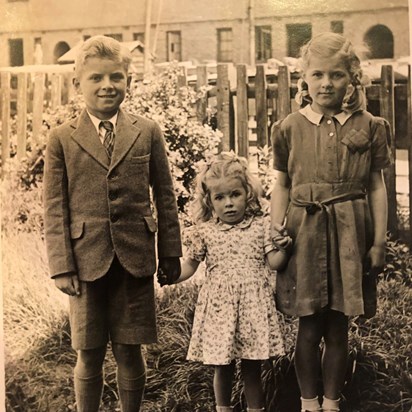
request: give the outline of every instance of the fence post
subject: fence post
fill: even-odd
[[[197,67],[196,72],[197,77],[196,82],[196,90],[199,92],[201,88],[208,85],[208,81],[207,66],[203,65]],[[204,123],[206,119],[207,115],[207,108],[208,100],[206,92],[204,97],[198,99],[196,110],[198,122]]]
[[[283,119],[291,112],[290,89],[290,78],[287,66],[280,66],[278,72],[278,87],[277,110],[277,120]]]
[[[25,156],[26,152],[27,130],[27,81],[28,77],[27,73],[18,73],[17,77],[18,81],[17,98],[17,158],[20,159]]]
[[[267,103],[267,96],[266,85],[265,70],[263,65],[256,65],[255,89],[256,111],[257,145],[258,147],[262,147],[268,144],[268,126]]]
[[[395,134],[396,133],[395,126],[394,101],[394,74],[392,66],[388,65],[383,65],[381,71],[380,100],[380,113],[390,124],[392,132],[391,150],[394,163],[384,171],[385,182],[386,184],[388,196],[388,229],[394,237],[398,237],[397,212],[396,185],[396,167],[395,163],[396,157]]]
[[[411,69],[411,65],[408,65],[407,91],[407,125],[408,147],[408,165],[409,175],[408,173],[409,191],[409,244],[410,248],[412,249],[412,118],[412,104],[411,100],[412,88]]]
[[[53,73],[51,77],[51,108],[54,109],[61,105],[62,99],[61,101],[62,93],[62,76],[59,74]]]
[[[1,153],[2,168],[3,168],[10,155],[10,136],[9,138],[10,130],[10,95],[11,89],[10,85],[11,75],[9,72],[1,72],[1,85],[0,89],[1,97],[1,133],[2,137],[1,142]]]
[[[243,65],[237,65],[237,90],[236,94],[237,112],[237,132],[238,154],[248,159],[249,151],[248,119],[248,107],[247,84],[247,72],[246,65],[242,64]]]
[[[37,144],[39,141],[39,137],[41,132],[43,117],[43,106],[45,86],[45,81],[46,77],[45,73],[36,73],[34,76],[34,83],[33,106],[33,120],[32,124],[33,132],[33,139]]]
[[[229,117],[230,109],[229,105],[230,103],[230,85],[228,75],[228,64],[218,64],[217,69],[217,119],[218,129],[223,133],[223,137],[218,151],[230,151],[230,121]]]

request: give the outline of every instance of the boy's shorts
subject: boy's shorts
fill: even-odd
[[[134,277],[123,268],[116,257],[113,262],[107,274],[101,278],[91,282],[80,282],[81,296],[70,296],[70,319],[72,346],[75,350],[82,350],[98,348],[106,345],[110,339],[113,343],[130,344],[142,344],[153,343],[157,341],[153,276],[138,278]]]

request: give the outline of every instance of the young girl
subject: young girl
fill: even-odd
[[[362,278],[367,263],[374,271],[383,266],[385,255],[385,238],[387,215],[386,192],[381,170],[391,164],[384,121],[365,111],[365,98],[361,83],[360,62],[350,42],[340,35],[332,33],[324,33],[315,37],[302,49],[303,79],[299,95],[311,103],[274,126],[272,137],[274,153],[274,167],[278,172],[271,203],[272,224],[281,224],[287,215],[286,227],[294,243],[294,250],[286,268],[278,273],[277,282],[278,307],[284,313],[299,316],[299,324],[295,354],[295,366],[301,393],[302,411],[339,412],[339,397],[344,383],[348,354],[348,316],[364,314]],[[319,362],[319,344],[323,336],[324,350],[321,362],[324,393],[322,408],[319,403],[317,389]]]
[[[227,412],[233,410],[230,406],[235,359],[241,359],[241,368],[248,411],[264,411],[264,400],[261,378],[261,361],[283,353],[283,343],[269,280],[270,273],[266,264],[275,269],[282,267],[287,259],[286,250],[290,241],[280,226],[281,235],[276,239],[276,248],[270,237],[270,217],[264,218],[259,201],[261,189],[257,180],[249,172],[246,159],[240,158],[233,153],[222,153],[198,175],[194,210],[196,224],[186,231],[184,242],[187,248],[187,256],[182,265],[182,273],[177,282],[184,281],[195,273],[201,261],[206,259],[206,277],[198,298],[188,355],[188,359],[215,366],[214,390],[218,412]]]

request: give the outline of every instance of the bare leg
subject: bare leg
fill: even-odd
[[[231,402],[232,386],[235,363],[233,362],[228,365],[219,365],[215,366],[214,380],[213,383],[214,390],[216,402],[217,406],[230,406]]]
[[[324,388],[324,393],[325,397],[334,400],[339,398],[344,384],[344,380],[346,373],[348,357],[348,317],[342,313],[330,310],[325,316],[325,333],[324,337],[325,343],[325,347],[322,359],[322,368]]]
[[[145,364],[141,351],[140,345],[129,345],[113,343],[112,347],[114,356],[117,364],[117,380],[119,391],[119,395],[122,411],[123,412],[139,412],[143,396],[146,379]]]
[[[74,381],[77,411],[80,412],[98,412],[103,389],[103,371],[102,369],[106,351],[106,346],[88,350],[79,350],[77,353],[77,360],[74,372]]]
[[[242,375],[244,383],[244,390],[247,404],[248,408],[254,409],[258,409],[263,408],[264,404],[264,398],[262,381],[261,374],[261,361],[257,360],[248,360],[242,359],[241,363],[241,367]]]
[[[318,373],[320,364],[319,355],[319,346],[323,332],[323,318],[321,314],[307,316],[299,318],[299,325],[296,344],[295,355],[295,367],[302,398],[309,399],[313,399],[318,395],[317,390]]]

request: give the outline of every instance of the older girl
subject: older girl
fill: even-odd
[[[300,317],[295,354],[295,366],[301,393],[302,411],[339,412],[339,398],[344,383],[348,354],[348,316],[361,315],[365,311],[362,286],[362,277],[368,261],[374,271],[384,265],[387,210],[386,192],[381,170],[391,164],[384,121],[365,111],[365,98],[362,86],[362,74],[359,61],[350,42],[339,34],[324,33],[315,37],[302,49],[303,79],[298,97],[310,103],[273,127],[274,168],[278,171],[277,182],[273,191],[271,213],[273,225],[282,223],[287,215],[286,227],[294,242],[294,250],[286,269],[278,273],[277,286],[278,307],[282,312]],[[319,364],[319,342],[324,338],[324,350],[321,362],[324,393],[322,408],[318,400],[317,388]]]

